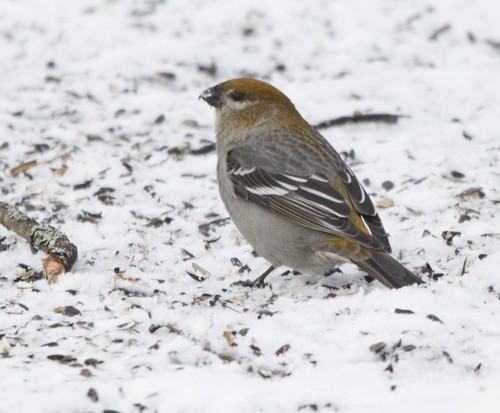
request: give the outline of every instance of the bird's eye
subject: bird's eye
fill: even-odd
[[[230,97],[233,101],[238,102],[242,102],[245,98],[245,94],[241,92],[235,91],[230,94]]]

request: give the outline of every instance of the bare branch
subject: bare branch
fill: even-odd
[[[23,213],[16,208],[0,201],[0,224],[22,237],[36,250],[41,250],[49,255],[44,261],[44,270],[49,281],[53,281],[62,272],[70,270],[76,261],[78,255],[76,246],[69,241],[65,234],[53,227],[46,225],[40,224]]]
[[[344,116],[332,119],[326,120],[313,126],[317,129],[323,129],[335,126],[342,126],[347,124],[360,123],[377,122],[381,122],[393,124],[398,122],[399,118],[409,117],[405,115],[385,114],[384,113],[378,114],[363,114],[359,112],[355,112],[353,116]]]

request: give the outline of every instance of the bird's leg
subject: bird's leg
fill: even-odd
[[[254,280],[238,281],[231,284],[233,286],[238,285],[236,286],[240,286],[252,288],[263,288],[265,285],[264,281],[266,278],[275,268],[274,266],[270,266],[266,271]]]

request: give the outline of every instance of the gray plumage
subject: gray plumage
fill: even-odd
[[[201,97],[216,108],[217,176],[221,197],[236,226],[257,252],[275,267],[285,265],[301,272],[322,274],[345,262],[353,262],[387,286],[397,288],[422,281],[390,256],[391,249],[387,234],[370,198],[354,174],[328,142],[302,118],[288,98],[266,83],[250,79],[237,79],[223,83],[205,91]]]

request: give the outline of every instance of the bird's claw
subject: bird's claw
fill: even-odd
[[[231,284],[231,286],[240,286],[246,288],[263,288],[267,285],[262,277],[258,277],[258,278],[254,280],[249,280],[251,279],[237,281]]]

